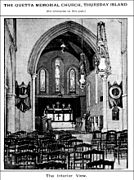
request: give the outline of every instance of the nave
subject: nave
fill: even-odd
[[[128,103],[128,97],[127,54],[127,19],[122,19],[119,23],[118,19],[104,19],[84,18],[72,19],[64,18],[50,19],[44,18],[40,19],[34,18],[14,18],[10,19],[6,18],[4,22],[4,30],[5,34],[4,39],[5,56],[4,67],[4,111],[3,115],[4,131],[4,169],[66,169],[70,170],[85,169],[103,169],[109,167],[111,169],[124,169],[128,168],[128,144],[127,131],[131,134],[129,129],[131,126],[128,121]]]
[[[60,131],[53,131],[43,132],[34,131],[32,132],[20,131],[13,133],[9,132],[5,140],[4,145],[5,143],[4,152],[4,168],[7,169],[67,169],[71,170],[84,169],[90,170],[95,169],[119,169],[123,168],[124,169],[128,167],[128,145],[127,130],[119,131],[110,130],[106,132],[96,131],[89,133],[80,133],[76,131],[66,131],[62,130]]]

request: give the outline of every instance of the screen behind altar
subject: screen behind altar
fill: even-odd
[[[59,102],[56,102],[56,104],[52,104],[52,106],[51,108],[48,104],[46,107],[44,111],[44,115],[48,116],[47,117],[47,118],[51,118],[53,120],[51,121],[58,122],[66,121],[64,122],[73,121],[73,112],[72,108],[70,104],[66,105],[63,103],[61,106]]]

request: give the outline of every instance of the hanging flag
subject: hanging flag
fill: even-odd
[[[117,106],[122,108],[123,107],[122,102],[122,81],[118,86],[117,82],[114,82],[112,86],[109,81],[108,84],[108,92],[109,106],[111,108]]]
[[[21,85],[18,85],[17,81],[16,80],[15,87],[15,91],[16,95],[15,106],[23,112],[24,112],[30,109],[31,108],[30,97],[30,83],[26,86],[23,81]]]

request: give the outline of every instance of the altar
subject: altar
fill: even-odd
[[[55,104],[52,105],[52,107],[46,106],[45,111],[44,109],[44,114],[48,117],[46,118],[50,118],[53,120],[51,121],[58,122],[62,122],[67,121],[65,122],[72,121],[73,121],[73,111],[70,104],[68,104],[65,108],[65,103],[64,105],[63,103],[61,108],[59,102],[57,102],[55,106]]]
[[[51,119],[52,127],[54,129],[60,129],[73,130],[74,128],[73,113],[73,111],[70,104],[66,105],[64,104],[60,104],[58,101],[57,103],[52,105],[52,107],[46,106],[45,110],[44,111],[44,115],[48,118],[46,119]]]

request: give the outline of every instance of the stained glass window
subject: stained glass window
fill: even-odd
[[[42,69],[40,72],[40,91],[41,91],[45,92],[46,90],[46,74],[45,70]]]
[[[59,92],[60,90],[60,59],[56,59],[55,62],[55,82],[56,92]]]
[[[75,92],[76,88],[76,77],[75,70],[73,69],[71,69],[69,75],[70,85],[69,90],[70,88],[70,92]]]

